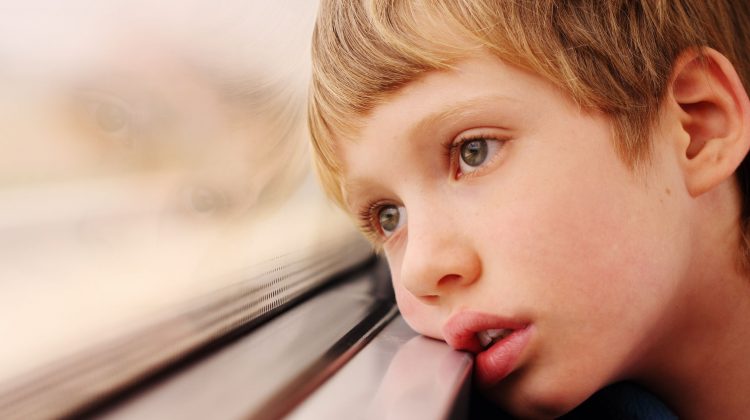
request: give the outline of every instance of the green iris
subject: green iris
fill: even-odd
[[[400,212],[397,207],[392,205],[388,205],[383,207],[380,211],[378,216],[379,218],[379,223],[384,232],[389,233],[393,232],[398,228],[400,220]]]
[[[488,145],[486,140],[482,139],[477,139],[475,140],[467,141],[462,144],[460,148],[461,159],[468,165],[472,167],[476,167],[482,164],[486,160],[488,153]]]

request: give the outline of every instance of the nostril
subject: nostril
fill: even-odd
[[[462,276],[454,274],[450,274],[450,275],[443,276],[438,282],[438,287],[445,287],[453,285],[455,285],[463,283],[464,278]]]
[[[439,299],[439,296],[435,295],[425,295],[420,297],[423,303],[430,305],[434,305],[438,303]]]

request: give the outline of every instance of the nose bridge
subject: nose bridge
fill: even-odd
[[[408,238],[401,271],[402,283],[413,295],[424,300],[433,301],[435,297],[443,296],[455,288],[468,286],[476,281],[481,273],[481,262],[465,222],[460,212],[445,203],[422,203],[417,207],[407,208],[408,216]]]

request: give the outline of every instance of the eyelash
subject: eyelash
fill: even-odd
[[[447,159],[449,163],[449,169],[451,173],[451,178],[458,179],[468,176],[474,176],[478,173],[483,172],[481,168],[473,172],[465,174],[456,174],[456,172],[460,167],[458,154],[462,146],[466,143],[476,140],[496,141],[503,144],[509,140],[508,138],[491,135],[480,134],[474,134],[460,138],[458,141],[452,140],[449,142],[442,145],[444,149],[444,159]],[[488,156],[486,162],[482,164],[482,167],[486,167],[492,163],[497,156]]]
[[[393,205],[397,205],[391,202],[379,200],[373,200],[364,205],[358,213],[360,229],[368,239],[377,246],[381,245],[385,237],[377,221],[380,212],[384,206]],[[454,176],[455,171],[461,166],[458,163],[458,152],[463,144],[475,140],[480,140],[497,141],[501,143],[507,142],[509,138],[498,138],[500,137],[481,134],[475,134],[460,138],[458,141],[452,140],[442,145],[444,151],[443,158],[448,160],[450,170],[453,178],[457,179],[466,176],[471,176],[482,170],[480,169],[472,173]],[[490,165],[496,156],[488,156],[488,161],[482,166]]]
[[[358,215],[360,229],[370,241],[376,244],[382,243],[384,235],[377,223],[376,218],[384,206],[393,204],[387,202],[381,201],[372,201],[363,206]]]

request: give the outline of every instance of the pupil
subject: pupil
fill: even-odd
[[[461,158],[468,165],[473,167],[481,165],[487,157],[488,149],[486,140],[479,139],[466,142],[461,146]]]
[[[218,194],[211,190],[204,188],[196,188],[191,191],[191,203],[193,210],[199,213],[209,213],[216,209],[219,205],[220,198]]]
[[[126,124],[127,119],[124,111],[119,107],[102,103],[96,110],[96,120],[102,130],[111,133],[121,130]]]
[[[397,207],[393,206],[386,206],[380,211],[379,218],[380,225],[383,230],[387,232],[390,232],[396,229],[398,226],[400,215]]]

